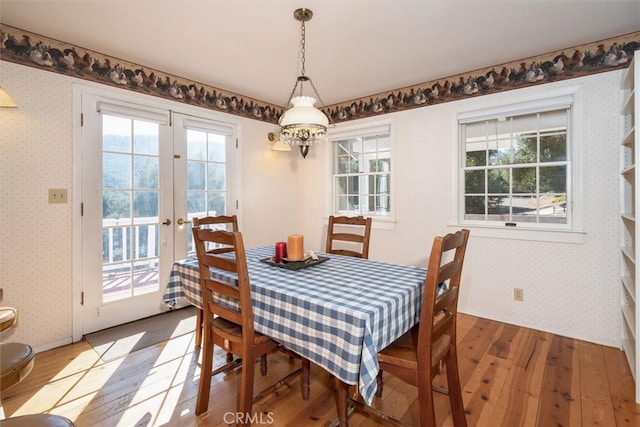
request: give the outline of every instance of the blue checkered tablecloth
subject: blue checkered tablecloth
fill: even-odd
[[[331,258],[323,263],[297,271],[275,267],[259,261],[274,254],[274,246],[267,246],[246,250],[254,307],[255,329],[319,365],[347,384],[357,384],[364,399],[370,404],[376,389],[376,376],[379,370],[377,353],[411,328],[418,320],[426,270],[421,268],[329,254],[318,254]],[[201,306],[198,264],[195,256],[175,263],[163,300],[172,306],[178,298],[185,297],[192,305]],[[234,280],[230,273],[217,271],[213,274],[220,279],[226,276],[230,283]]]

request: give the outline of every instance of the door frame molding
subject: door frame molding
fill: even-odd
[[[179,102],[168,100],[160,100],[156,97],[135,93],[119,88],[106,88],[102,85],[81,83],[73,83],[73,90],[72,116],[73,136],[73,152],[72,223],[72,315],[72,342],[80,341],[83,336],[83,311],[82,300],[83,286],[82,279],[83,275],[82,212],[82,196],[83,192],[82,183],[83,178],[82,173],[82,101],[83,95],[92,95],[151,107],[164,109],[183,114],[214,119],[236,127],[236,139],[241,139],[241,119],[228,114],[213,112],[211,110],[192,106],[187,106]],[[234,191],[236,200],[240,200],[241,180],[241,153],[239,145],[235,155],[238,166],[233,177],[235,181]]]

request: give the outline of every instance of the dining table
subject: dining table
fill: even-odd
[[[366,403],[370,405],[377,389],[376,377],[379,371],[377,353],[405,333],[418,322],[426,270],[420,267],[324,253],[314,254],[322,261],[301,269],[289,269],[273,263],[274,245],[245,249],[252,294],[255,330],[277,341],[282,345],[323,368],[342,382],[342,386],[355,385]],[[197,307],[202,306],[197,257],[194,255],[174,263],[163,301],[173,307],[181,297]],[[211,270],[212,277],[233,284],[238,280],[233,273],[219,270]],[[339,408],[340,426],[347,425],[346,408]]]

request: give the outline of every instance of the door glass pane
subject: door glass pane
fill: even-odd
[[[103,177],[103,259],[102,302],[116,301],[142,294],[159,290],[159,242],[159,124],[118,117],[102,115]]]
[[[227,186],[227,136],[209,131],[187,129],[186,133],[187,155],[187,215],[190,222],[195,217],[227,215],[226,202],[227,196],[226,192]],[[187,224],[188,253],[192,255],[195,251],[192,233],[192,221]]]
[[[158,190],[158,179],[159,161],[158,157],[142,156],[133,156],[133,172],[134,188],[139,189],[151,189]]]

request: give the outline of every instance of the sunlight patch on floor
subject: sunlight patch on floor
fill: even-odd
[[[80,371],[86,370],[94,367],[102,362],[98,354],[92,349],[87,350],[79,353],[51,379],[52,382],[63,379],[68,376],[75,375]]]
[[[95,366],[100,360],[92,349],[81,353],[65,366],[43,387],[39,390],[11,416],[16,416],[37,413],[64,413],[66,417],[73,419],[83,412],[99,393],[104,385],[118,369],[123,360],[101,366]],[[92,390],[82,388],[87,384],[92,384]],[[84,381],[91,377],[98,376],[98,378],[92,378],[90,382]]]

